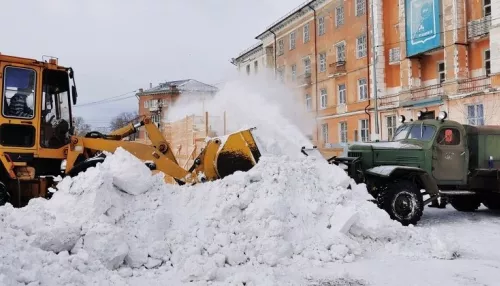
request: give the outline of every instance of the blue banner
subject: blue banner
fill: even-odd
[[[406,56],[412,56],[437,48],[441,46],[440,15],[440,0],[406,0],[405,7],[406,29]]]

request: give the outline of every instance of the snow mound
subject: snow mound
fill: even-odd
[[[35,199],[25,208],[15,209],[8,205],[0,209],[0,282],[10,285],[37,282],[47,285],[60,285],[69,283],[71,276],[77,285],[86,285],[99,281],[107,281],[107,285],[122,285],[131,282],[163,285],[165,281],[176,284],[211,281],[231,284],[244,282],[248,285],[262,285],[291,279],[276,274],[275,269],[292,268],[297,279],[304,279],[300,268],[313,265],[320,267],[332,263],[348,263],[378,251],[418,258],[452,259],[457,251],[452,244],[423,229],[402,226],[373,204],[363,185],[347,186],[353,183],[341,169],[322,160],[310,157],[294,158],[282,155],[263,156],[258,164],[248,172],[238,172],[222,180],[191,186],[166,185],[160,174],[152,176],[150,172],[145,172],[141,162],[124,150],[119,149],[103,162],[76,177],[63,179],[51,200]]]

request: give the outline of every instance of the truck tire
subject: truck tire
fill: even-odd
[[[493,210],[500,210],[500,195],[498,194],[492,194],[484,197],[482,201],[483,205],[485,205],[488,209]]]
[[[423,201],[423,197],[418,186],[414,183],[408,180],[403,180],[399,181],[395,181],[387,184],[385,188],[381,190],[377,197],[377,203],[380,208],[385,210],[393,220],[399,221],[402,225],[407,226],[411,224],[416,225],[423,213],[424,206]]]
[[[466,195],[462,196],[455,196],[451,197],[449,201],[452,206],[458,211],[465,212],[471,212],[475,211],[479,208],[481,204],[481,200],[479,196],[475,195]]]
[[[104,154],[103,156],[99,156],[91,158],[88,159],[76,165],[68,172],[68,176],[73,177],[77,176],[79,173],[84,172],[89,168],[94,167],[96,167],[98,163],[103,163],[105,159],[105,158]]]

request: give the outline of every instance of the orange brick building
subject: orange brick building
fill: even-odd
[[[182,99],[182,104],[193,102],[202,102],[213,97],[218,90],[216,87],[191,79],[187,79],[185,80],[171,81],[162,83],[155,87],[150,86],[150,89],[145,90],[141,89],[139,91],[136,95],[139,99],[139,106],[138,115],[150,115],[153,122],[155,122],[163,133],[165,133],[164,126],[165,121],[168,110]],[[146,131],[142,129],[139,132],[139,140],[145,140],[147,136]],[[200,109],[200,115],[202,112]]]
[[[500,124],[500,116],[495,115],[495,106],[500,103],[496,89],[500,84],[500,57],[498,68],[490,64],[500,52],[500,38],[490,37],[494,32],[500,36],[500,12],[500,0],[313,0],[305,3],[278,20],[255,38],[261,43],[261,56],[267,67],[275,70],[278,79],[301,91],[305,109],[314,114],[317,121],[317,128],[313,132],[313,141],[326,154],[337,154],[353,141],[389,140],[398,125],[398,114],[414,119],[419,110],[435,111],[446,110],[452,119],[471,124]],[[251,56],[255,57],[255,49],[239,55],[237,59],[240,63],[246,63]],[[499,3],[496,11],[490,4],[495,1]]]

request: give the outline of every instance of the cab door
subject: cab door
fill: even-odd
[[[467,174],[469,158],[469,152],[466,140],[463,140],[464,136],[463,131],[455,127],[442,127],[439,131],[433,146],[433,155],[432,174],[439,184],[465,184],[467,181]]]
[[[39,86],[40,67],[29,67],[18,64],[13,64],[5,62],[0,63],[1,92],[2,98],[1,103],[0,132],[0,146],[11,156],[13,161],[26,161],[26,156],[33,157],[34,151],[37,147],[37,111],[37,90]]]

